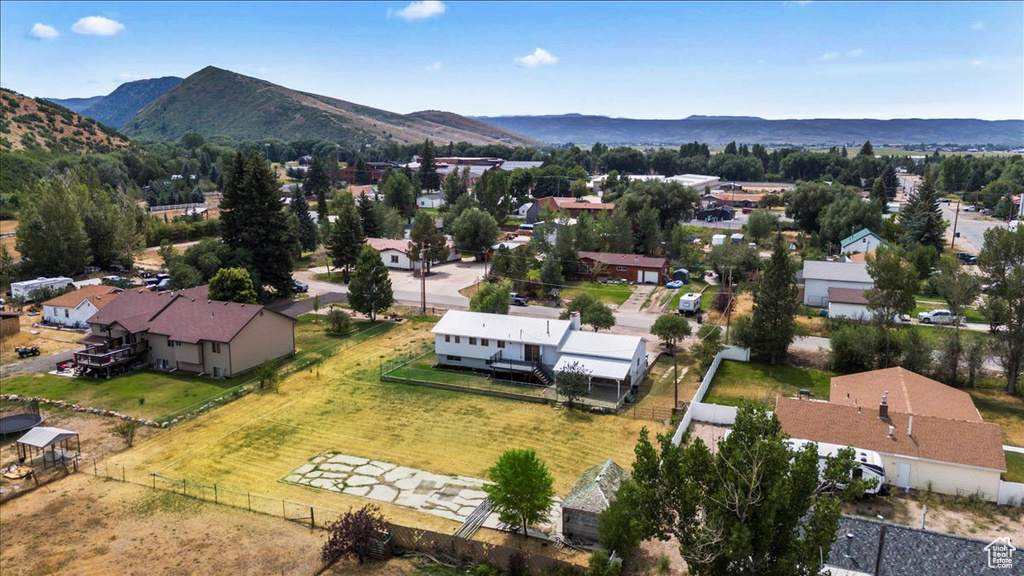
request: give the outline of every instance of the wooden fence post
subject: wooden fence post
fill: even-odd
[[[251,493],[249,492],[247,492],[248,509],[251,513],[252,510],[251,503]]]
[[[125,467],[126,466],[122,465],[122,482],[126,482],[126,476]]]
[[[311,530],[315,529],[314,510],[313,506],[310,506],[310,512]]]
[[[213,485],[215,500],[215,504],[219,503],[218,499],[218,495],[217,486],[216,484]]]

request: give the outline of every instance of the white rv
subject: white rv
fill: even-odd
[[[879,453],[854,447],[856,461],[860,467],[853,469],[853,478],[858,479],[862,478],[867,480],[876,479],[877,481],[874,487],[867,490],[867,494],[877,494],[882,490],[885,483],[885,472],[883,462]],[[825,443],[816,443],[819,457],[819,473],[824,474],[827,458],[834,455],[847,446]],[[787,442],[792,450],[797,451],[802,450],[804,446],[813,441],[800,439],[789,439]]]
[[[679,314],[680,313],[689,315],[700,312],[701,308],[701,294],[693,293],[687,293],[680,296],[678,307]]]
[[[43,277],[39,277],[35,279],[11,283],[10,288],[10,292],[12,297],[24,299],[26,301],[30,301],[41,291],[48,289],[52,291],[63,290],[73,283],[72,278],[62,277],[55,277],[49,278]]]
[[[725,244],[726,239],[726,235],[722,234],[716,234],[712,236],[712,246],[721,246]]]

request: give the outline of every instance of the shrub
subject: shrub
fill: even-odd
[[[140,425],[136,420],[125,420],[115,425],[112,429],[114,435],[122,439],[126,448],[131,448],[133,445],[135,436]]]
[[[326,319],[327,331],[331,334],[340,334],[348,331],[351,322],[350,315],[341,309],[333,308],[326,313]]]
[[[350,510],[340,517],[330,526],[328,539],[322,547],[321,558],[323,562],[329,565],[343,558],[349,559],[354,558],[361,564],[370,557],[373,547],[380,542],[382,535],[387,531],[387,525],[377,506],[368,504],[355,511]]]

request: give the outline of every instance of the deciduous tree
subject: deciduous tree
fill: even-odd
[[[245,268],[222,268],[210,279],[208,291],[210,300],[214,300],[252,304],[257,302],[257,295],[248,272]]]
[[[485,282],[473,295],[470,300],[470,310],[472,311],[496,314],[508,314],[510,303],[510,295],[512,291],[512,283],[508,280],[501,280],[496,282]]]
[[[545,520],[554,500],[553,479],[546,465],[540,460],[533,449],[511,449],[504,452],[493,467],[489,469],[488,475],[493,484],[486,484],[484,488],[501,521],[521,528],[525,538],[528,527]]]
[[[454,241],[460,249],[478,254],[481,254],[490,248],[496,241],[499,233],[498,225],[491,215],[477,207],[472,207],[463,211],[454,222],[452,229]]]
[[[371,557],[374,549],[383,542],[388,526],[376,505],[367,504],[354,512],[351,508],[332,523],[328,530],[328,539],[324,544],[321,551],[321,560],[329,566],[340,559],[355,559],[361,564]]]
[[[897,315],[908,314],[914,310],[916,304],[914,296],[918,288],[917,274],[913,266],[903,258],[900,250],[896,247],[880,246],[873,255],[867,255],[867,272],[872,277],[874,285],[864,293],[868,301],[867,308],[872,312],[874,320],[884,331],[886,346],[886,354],[880,363],[882,367],[890,367],[896,359],[890,353],[891,329],[895,324]]]
[[[566,397],[566,401],[569,407],[573,408],[577,400],[582,397],[587,395],[590,381],[590,373],[578,362],[574,361],[567,364],[564,369],[559,371],[555,374],[556,386],[559,395]]]
[[[691,334],[691,328],[689,323],[682,315],[669,313],[660,315],[655,321],[651,329],[651,334],[662,340],[669,353],[674,353],[678,343]]]

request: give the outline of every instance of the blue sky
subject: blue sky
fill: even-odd
[[[172,75],[186,76],[209,64],[291,87],[403,113],[426,108],[475,115],[583,113],[636,118],[680,118],[695,114],[799,118],[822,117],[861,118],[927,117],[1024,118],[1024,2],[853,3],[831,2],[689,3],[429,3],[231,2],[75,3],[7,2],[0,3],[0,85],[33,96],[67,97],[106,94],[126,80]]]

